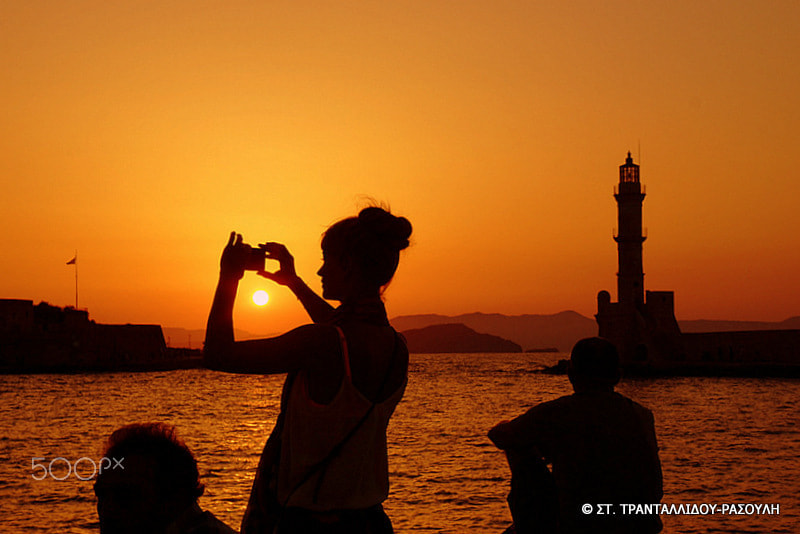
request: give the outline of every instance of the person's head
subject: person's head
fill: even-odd
[[[568,376],[576,392],[599,390],[612,390],[619,381],[620,377],[618,350],[610,341],[597,337],[583,339],[577,342],[572,350],[568,370]]]
[[[130,424],[114,431],[108,439],[105,448],[104,457],[110,460],[109,465],[97,477],[95,489],[101,534],[122,534],[147,532],[159,533],[185,510],[194,504],[203,492],[196,461],[188,448],[176,435],[174,427],[161,423]]]
[[[379,296],[381,291],[391,280],[398,266],[400,251],[408,247],[412,228],[410,222],[403,217],[398,217],[379,207],[369,207],[362,210],[358,216],[344,219],[334,224],[324,233],[322,241],[323,265],[318,272],[322,279],[323,289],[323,297],[343,301],[356,298]]]

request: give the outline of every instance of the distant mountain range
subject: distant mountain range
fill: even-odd
[[[573,311],[566,311],[552,315],[524,315],[510,316],[499,314],[472,313],[455,316],[447,316],[434,314],[401,316],[391,319],[392,325],[401,332],[433,325],[459,323],[467,326],[476,332],[494,335],[513,342],[521,346],[523,350],[545,347],[558,349],[565,352],[569,351],[576,341],[582,338],[597,335],[597,325],[595,321]]]
[[[545,347],[557,348],[563,352],[568,352],[577,340],[597,335],[597,325],[595,320],[573,311],[565,311],[556,314],[546,315],[513,315],[474,313],[451,316],[432,314],[397,316],[390,321],[394,328],[407,334],[407,331],[420,329],[436,325],[459,324],[464,325],[478,334],[489,334],[517,344],[525,351]],[[678,321],[683,333],[733,331],[800,329],[800,315],[780,322],[705,320]],[[168,346],[186,348],[202,348],[205,331],[166,327],[162,329]],[[236,338],[241,340],[259,337],[248,332],[236,330]]]

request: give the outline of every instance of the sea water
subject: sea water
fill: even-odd
[[[132,422],[161,421],[173,424],[197,457],[206,492],[200,499],[201,506],[238,530],[258,458],[277,415],[282,376],[237,375],[197,369],[165,372],[0,376],[0,532],[90,533],[99,531],[91,479],[93,464],[99,468],[103,442],[114,429]],[[625,379],[617,390],[654,410],[664,479],[664,503],[677,505],[662,516],[666,532],[791,533],[800,532],[800,379],[700,378]],[[571,393],[567,377],[537,372],[560,355],[534,354],[447,354],[411,356],[409,386],[389,428],[391,492],[385,506],[397,532],[500,533],[511,522],[505,500],[510,474],[504,456],[486,437],[487,430],[501,420],[513,418],[534,404]],[[768,514],[747,505],[772,505]],[[709,512],[712,505],[741,505]]]

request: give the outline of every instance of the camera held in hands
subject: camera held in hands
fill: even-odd
[[[264,248],[258,247],[250,247],[249,253],[245,263],[245,270],[250,271],[265,271],[265,256],[266,252]]]

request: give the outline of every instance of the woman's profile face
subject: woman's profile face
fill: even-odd
[[[343,265],[341,260],[335,255],[323,252],[323,264],[317,273],[321,278],[323,298],[330,300],[342,300],[346,297],[348,288],[348,274]]]

